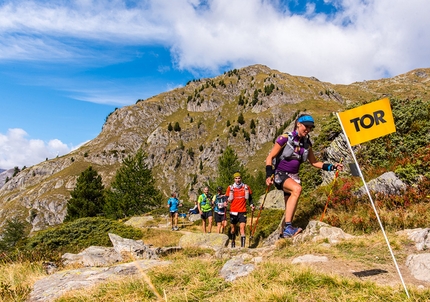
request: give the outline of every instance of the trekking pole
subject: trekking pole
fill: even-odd
[[[324,210],[320,219],[320,222],[322,222],[325,213],[328,206],[333,189],[337,179],[338,178],[339,170],[336,170],[334,180],[333,180],[329,194],[327,198],[327,201]],[[342,163],[342,159],[343,160],[341,157],[340,163]]]
[[[256,230],[261,213],[262,210],[264,206],[264,204],[266,200],[267,195],[271,185],[268,185],[266,188],[265,195],[263,201],[263,202],[260,207],[255,224],[252,230],[251,229],[250,240],[250,244],[253,237],[253,236]],[[271,181],[273,178],[273,174],[271,177]]]

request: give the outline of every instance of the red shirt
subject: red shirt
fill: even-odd
[[[230,212],[247,212],[246,205],[247,200],[245,198],[245,187],[247,187],[249,191],[249,194],[252,194],[251,188],[249,186],[242,183],[239,188],[235,185],[233,185],[233,199],[231,202],[230,207]],[[226,196],[230,195],[231,188],[232,186],[227,186]]]

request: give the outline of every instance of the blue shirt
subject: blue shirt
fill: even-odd
[[[171,211],[169,212],[177,212],[178,210],[179,203],[180,203],[178,199],[173,197],[169,198],[169,199],[167,203],[169,207],[170,206],[169,210]]]

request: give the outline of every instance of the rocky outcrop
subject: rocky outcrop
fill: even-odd
[[[430,249],[430,228],[418,228],[414,229],[408,229],[397,232],[397,234],[405,234],[408,238],[409,239],[416,243],[415,246],[417,250],[417,251],[421,251]]]
[[[399,195],[406,189],[406,185],[396,176],[394,172],[386,172],[380,176],[368,182],[367,185],[368,189],[372,192],[385,194],[388,195]],[[365,187],[363,186],[355,193],[360,196],[367,194]]]
[[[311,220],[308,224],[306,228],[300,233],[293,238],[293,242],[303,242],[309,240],[314,241],[327,240],[331,244],[335,244],[341,241],[346,240],[352,239],[355,237],[349,234],[344,233],[342,229],[335,227],[333,227],[323,222]],[[277,229],[264,240],[263,246],[270,246],[274,244],[278,240],[281,233],[281,227],[283,222],[283,218],[279,224]]]
[[[168,261],[163,261],[146,259],[106,267],[98,267],[82,268],[57,272],[35,282],[33,289],[29,297],[28,302],[49,302],[54,301],[66,292],[73,290],[86,289],[101,283],[121,279],[127,276],[140,276],[144,272],[157,266],[168,265],[172,262]]]
[[[92,267],[97,266],[106,266],[130,259],[151,259],[158,260],[158,255],[167,252],[160,248],[155,248],[144,244],[142,240],[135,240],[124,238],[114,234],[108,233],[109,237],[114,247],[105,247],[93,246],[89,247],[77,254],[66,253],[62,257],[64,265],[71,265],[73,264]]]
[[[12,178],[14,171],[14,169],[12,169],[4,170],[0,169],[1,170],[0,175],[0,188],[3,187],[6,182],[6,180],[10,180],[8,179]]]

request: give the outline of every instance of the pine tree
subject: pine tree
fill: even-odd
[[[111,190],[107,191],[107,199],[105,208],[105,212],[107,216],[114,219],[127,217],[135,215],[140,215],[160,206],[161,202],[161,193],[155,188],[155,180],[152,175],[152,171],[147,166],[145,162],[147,155],[140,149],[134,156],[130,156],[125,159],[122,165],[117,172],[114,180],[111,186]]]
[[[179,122],[175,122],[173,129],[175,132],[180,132],[181,130],[181,126],[180,128]]]
[[[216,189],[216,187],[220,186],[226,189],[229,185],[233,184],[234,180],[233,174],[236,172],[240,172],[242,177],[242,181],[250,186],[253,192],[253,201],[255,205],[259,197],[265,193],[266,187],[265,180],[265,176],[263,172],[259,171],[255,176],[248,173],[246,168],[239,160],[237,155],[233,149],[229,145],[218,159],[218,177],[213,181],[208,181],[208,185],[214,192]]]
[[[245,123],[244,117],[242,113],[240,113],[238,117],[238,123],[242,125]]]
[[[95,171],[90,165],[86,170],[81,173],[77,180],[76,187],[71,193],[71,198],[67,204],[67,214],[64,221],[72,221],[79,218],[86,217],[94,217],[102,213],[105,201],[104,192],[105,192],[101,177],[96,170]]]
[[[0,251],[9,251],[14,248],[18,246],[21,241],[26,237],[25,230],[25,224],[17,218],[15,216],[14,218],[6,220],[3,232],[1,236],[0,243]]]
[[[214,182],[209,182],[208,186],[212,189],[216,191],[216,187],[221,186],[225,188],[234,182],[233,174],[236,172],[240,172],[244,181],[247,177],[247,172],[244,166],[239,160],[237,155],[233,149],[229,146],[227,146],[222,155],[218,160],[218,176]]]

